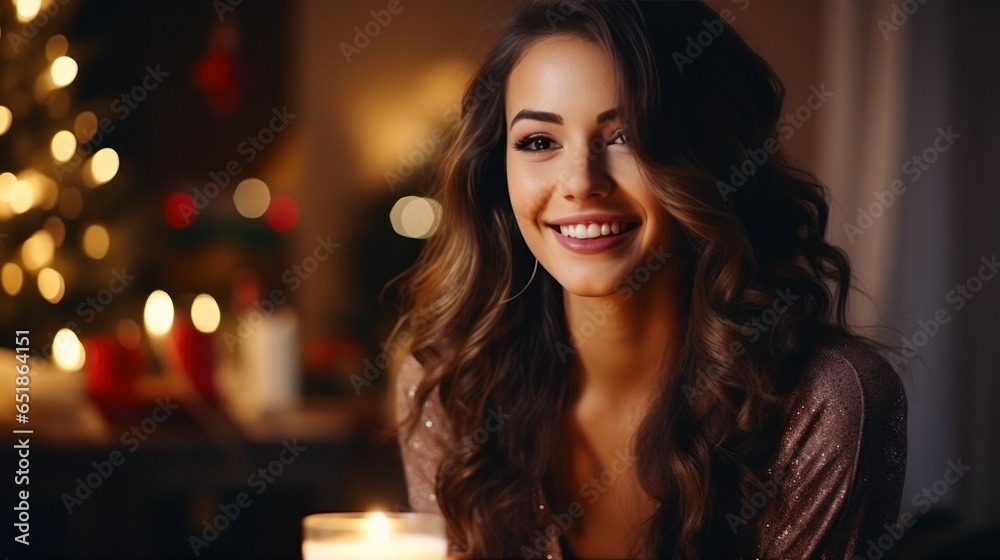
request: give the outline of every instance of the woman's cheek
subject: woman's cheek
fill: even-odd
[[[607,167],[608,172],[616,184],[626,187],[630,191],[638,187],[649,188],[644,175],[641,170],[638,162],[634,156],[629,153],[617,153],[609,155]]]
[[[521,166],[512,166],[514,169],[508,169],[508,183],[512,206],[517,216],[523,219],[535,221],[546,206],[552,189],[550,184],[539,170],[526,170]]]

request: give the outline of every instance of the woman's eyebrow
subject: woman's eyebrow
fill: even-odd
[[[555,113],[528,109],[521,109],[513,118],[510,125],[510,129],[520,120],[534,120],[556,124],[563,125],[563,120],[561,116]],[[596,120],[599,125],[619,117],[619,108],[612,108],[603,112],[598,115]]]
[[[619,108],[616,107],[605,111],[599,114],[597,118],[597,123],[602,124],[618,117],[619,115]]]
[[[517,113],[512,120],[510,125],[511,129],[515,123],[523,119],[527,119],[558,124],[562,125],[563,121],[561,116],[555,113],[540,111],[529,109],[523,109]]]

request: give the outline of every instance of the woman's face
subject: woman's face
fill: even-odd
[[[628,289],[623,280],[651,261],[658,270],[671,246],[672,219],[653,196],[651,186],[643,174],[616,113],[616,86],[611,60],[598,45],[573,35],[558,35],[534,42],[511,72],[506,89],[506,125],[508,129],[506,155],[507,179],[512,206],[522,235],[538,262],[568,291],[579,296],[603,296]]]

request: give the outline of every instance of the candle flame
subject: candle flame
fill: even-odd
[[[368,527],[368,535],[370,541],[379,542],[387,542],[389,539],[390,528],[388,519],[384,513],[376,512],[372,514]]]

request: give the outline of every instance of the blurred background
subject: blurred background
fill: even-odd
[[[0,0],[0,338],[3,388],[0,423],[30,439],[30,466],[18,464],[17,448],[5,454],[16,524],[18,491],[30,490],[30,547],[8,546],[11,557],[183,557],[296,558],[302,515],[319,511],[406,510],[406,493],[395,442],[383,439],[390,372],[403,356],[385,342],[394,320],[392,277],[406,269],[435,227],[439,205],[426,197],[437,161],[458,116],[460,95],[508,8],[508,2],[263,0],[144,2],[61,0]],[[993,28],[1000,4],[970,0],[717,0],[712,2],[774,67],[787,87],[785,148],[830,188],[834,198],[829,237],[851,255],[863,294],[855,298],[854,323],[889,327],[865,331],[901,348],[891,360],[903,372],[909,398],[909,456],[901,512],[911,512],[916,524],[870,549],[868,558],[995,552],[1000,470],[997,344],[1000,340],[999,220],[1000,196],[996,172],[1000,51]],[[17,391],[17,368],[26,360],[31,369],[29,390]]]

